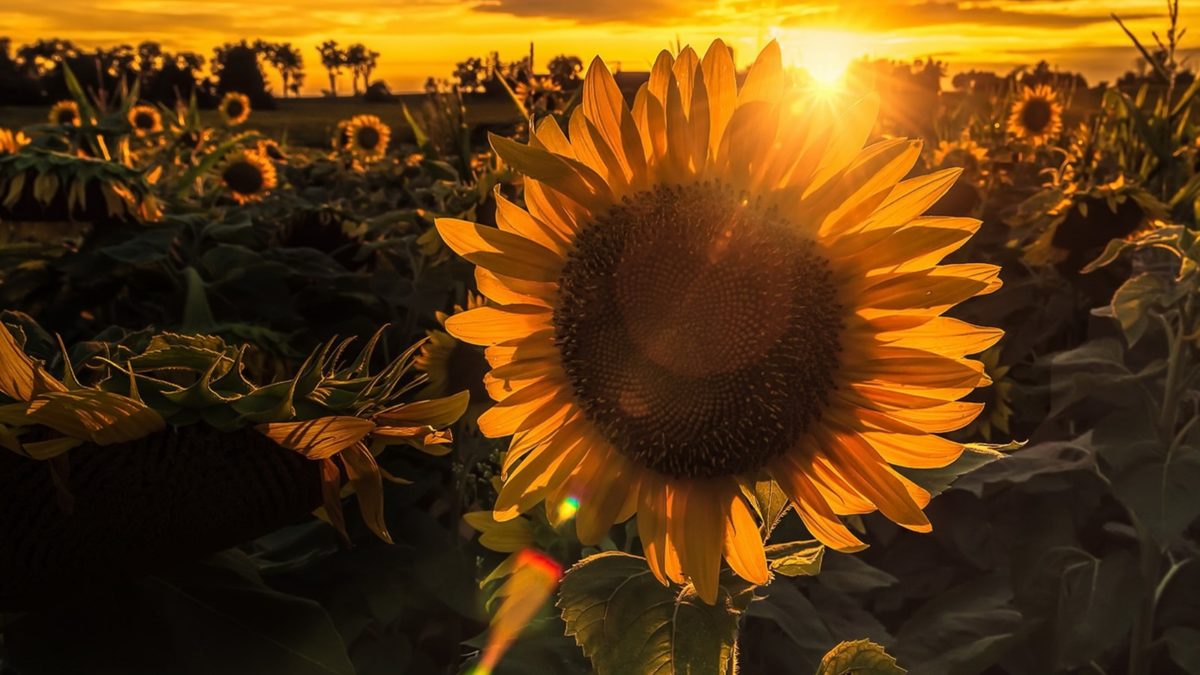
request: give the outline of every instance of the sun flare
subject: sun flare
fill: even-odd
[[[784,53],[785,65],[802,70],[817,88],[827,90],[837,90],[843,87],[846,73],[851,63],[869,52],[866,36],[851,31],[837,30],[802,30],[798,31],[775,31]]]

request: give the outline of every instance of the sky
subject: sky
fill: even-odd
[[[695,45],[701,54],[712,39],[720,37],[733,47],[739,66],[748,65],[767,40],[779,40],[788,64],[811,69],[834,68],[857,56],[909,59],[931,57],[947,62],[952,72],[979,67],[1003,72],[1042,59],[1060,67],[1083,72],[1090,80],[1111,79],[1134,66],[1136,52],[1109,14],[1116,11],[1139,37],[1151,42],[1151,31],[1166,31],[1166,0],[706,0],[395,0],[377,3],[341,0],[263,0],[170,2],[163,0],[5,0],[0,3],[0,34],[20,44],[44,37],[63,37],[86,47],[155,40],[172,50],[191,50],[210,57],[213,45],[242,39],[292,42],[301,49],[308,73],[304,93],[318,94],[328,83],[314,46],[330,38],[344,45],[359,41],[381,54],[376,74],[394,91],[418,90],[428,76],[448,77],[458,60],[495,50],[507,61],[528,54],[532,40],[537,69],[558,53],[575,54],[587,62],[599,54],[615,69],[646,71],[659,51],[679,43]],[[1200,3],[1183,3],[1182,26],[1200,21]],[[339,86],[349,89],[348,73]]]

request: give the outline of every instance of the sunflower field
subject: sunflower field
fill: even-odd
[[[644,82],[627,88],[598,57],[575,88],[535,76],[504,84],[513,122],[481,128],[469,121],[470,94],[434,88],[397,118],[351,108],[319,148],[258,132],[251,98],[229,91],[205,124],[195,98],[172,107],[143,101],[136,86],[102,97],[64,70],[69,97],[51,106],[42,123],[0,131],[0,674],[52,674],[777,675],[1200,675],[1200,82],[1183,66],[1174,23],[1156,50],[1131,33],[1130,53],[1150,69],[1141,87],[1082,91],[1055,74],[941,94],[917,105],[863,67],[836,91],[787,68],[774,41],[740,71],[723,41],[660,52]]]

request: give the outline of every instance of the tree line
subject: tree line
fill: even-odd
[[[266,81],[266,68],[277,73],[283,97],[298,95],[306,79],[305,60],[301,49],[289,42],[241,41],[213,47],[211,58],[192,51],[169,51],[154,41],[84,49],[69,40],[52,38],[14,47],[10,38],[0,37],[0,103],[22,105],[44,104],[68,97],[63,70],[69,68],[86,90],[102,98],[114,97],[138,84],[141,98],[170,105],[193,96],[203,105],[212,105],[227,91],[238,91],[250,97],[255,107],[273,107],[274,94]],[[386,96],[386,85],[370,81],[381,54],[358,42],[343,49],[332,39],[315,48],[331,83],[324,95],[338,96],[338,79],[347,68],[352,76],[352,94],[357,95],[373,90]]]

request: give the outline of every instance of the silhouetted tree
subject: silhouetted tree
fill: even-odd
[[[571,55],[558,55],[548,62],[547,70],[552,82],[559,87],[565,89],[572,88],[578,84],[583,67],[582,61],[579,57]]]
[[[227,44],[214,49],[214,58],[212,64],[212,70],[217,79],[217,94],[223,94],[230,91],[236,91],[248,95],[254,108],[269,109],[274,107],[274,101],[266,87],[266,80],[259,62],[259,53],[244,40],[236,44]]]
[[[304,81],[303,59],[301,53],[290,43],[268,43],[260,40],[255,43],[255,47],[263,56],[279,73],[284,97],[297,94]]]
[[[345,53],[345,64],[351,68],[352,74],[352,85],[354,94],[359,95],[359,81],[361,80],[364,90],[370,82],[370,76],[376,67],[379,52],[369,50],[362,43],[356,43],[348,47]]]
[[[341,73],[342,67],[346,65],[347,56],[346,52],[340,49],[336,41],[330,40],[321,44],[317,49],[321,57],[322,65],[327,69],[330,85],[326,95],[337,97],[337,78]]]

